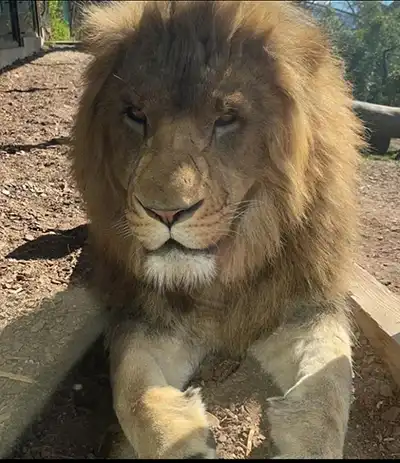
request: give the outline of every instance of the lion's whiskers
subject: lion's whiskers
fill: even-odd
[[[118,235],[122,237],[124,239],[128,238],[133,235],[131,228],[128,223],[125,216],[123,215],[112,224],[111,229],[116,231]]]

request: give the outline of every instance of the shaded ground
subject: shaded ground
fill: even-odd
[[[35,356],[45,335],[57,337],[56,329],[64,329],[62,318],[53,306],[45,312],[57,320],[54,327],[36,311],[45,297],[51,300],[70,285],[84,283],[90,270],[90,261],[86,248],[85,217],[69,176],[65,144],[79,92],[81,70],[88,58],[84,54],[67,50],[50,53],[26,65],[0,75],[0,341],[0,395],[18,388],[27,371],[34,370]],[[106,427],[114,421],[111,405],[106,362],[100,342],[90,349],[82,361],[68,374],[15,448],[13,456],[25,458],[96,458],[104,441]],[[260,416],[264,385],[254,366],[246,362],[239,367],[233,359],[214,367],[209,363],[196,381],[202,385],[211,416],[220,456],[226,458],[253,458],[268,455],[267,429]],[[359,344],[355,350],[355,396],[346,446],[346,458],[396,458],[400,456],[400,394],[383,365],[364,338],[359,335]],[[362,236],[359,263],[393,291],[400,293],[400,194],[400,162],[366,160],[362,167],[361,203],[362,211]],[[0,428],[9,426],[9,414],[0,402]],[[7,350],[3,339],[14,339],[14,344]],[[53,346],[50,342],[46,352],[51,359]],[[20,342],[22,325],[26,329]]]

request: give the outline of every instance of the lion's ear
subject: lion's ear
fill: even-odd
[[[105,55],[117,50],[136,30],[142,9],[143,2],[111,2],[108,4],[100,6],[91,4],[84,6],[82,12],[82,23],[79,29],[78,33],[83,45],[83,49],[94,56]]]

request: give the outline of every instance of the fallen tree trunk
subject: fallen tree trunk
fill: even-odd
[[[377,132],[381,135],[391,138],[400,138],[400,108],[381,105],[358,101],[353,101],[353,109],[360,118],[371,131]]]
[[[353,110],[364,123],[367,130],[367,139],[373,152],[380,154],[385,154],[389,147],[391,138],[400,138],[400,108],[374,104],[355,100],[353,103]]]

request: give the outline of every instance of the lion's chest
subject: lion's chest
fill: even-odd
[[[209,298],[179,299],[180,305],[169,306],[173,313],[178,314],[180,329],[189,334],[192,340],[196,340],[213,350],[226,351],[234,355],[242,355],[260,336],[264,336],[274,331],[278,324],[274,310],[266,301],[262,303],[257,300],[252,301],[247,297],[240,298],[218,297]]]

